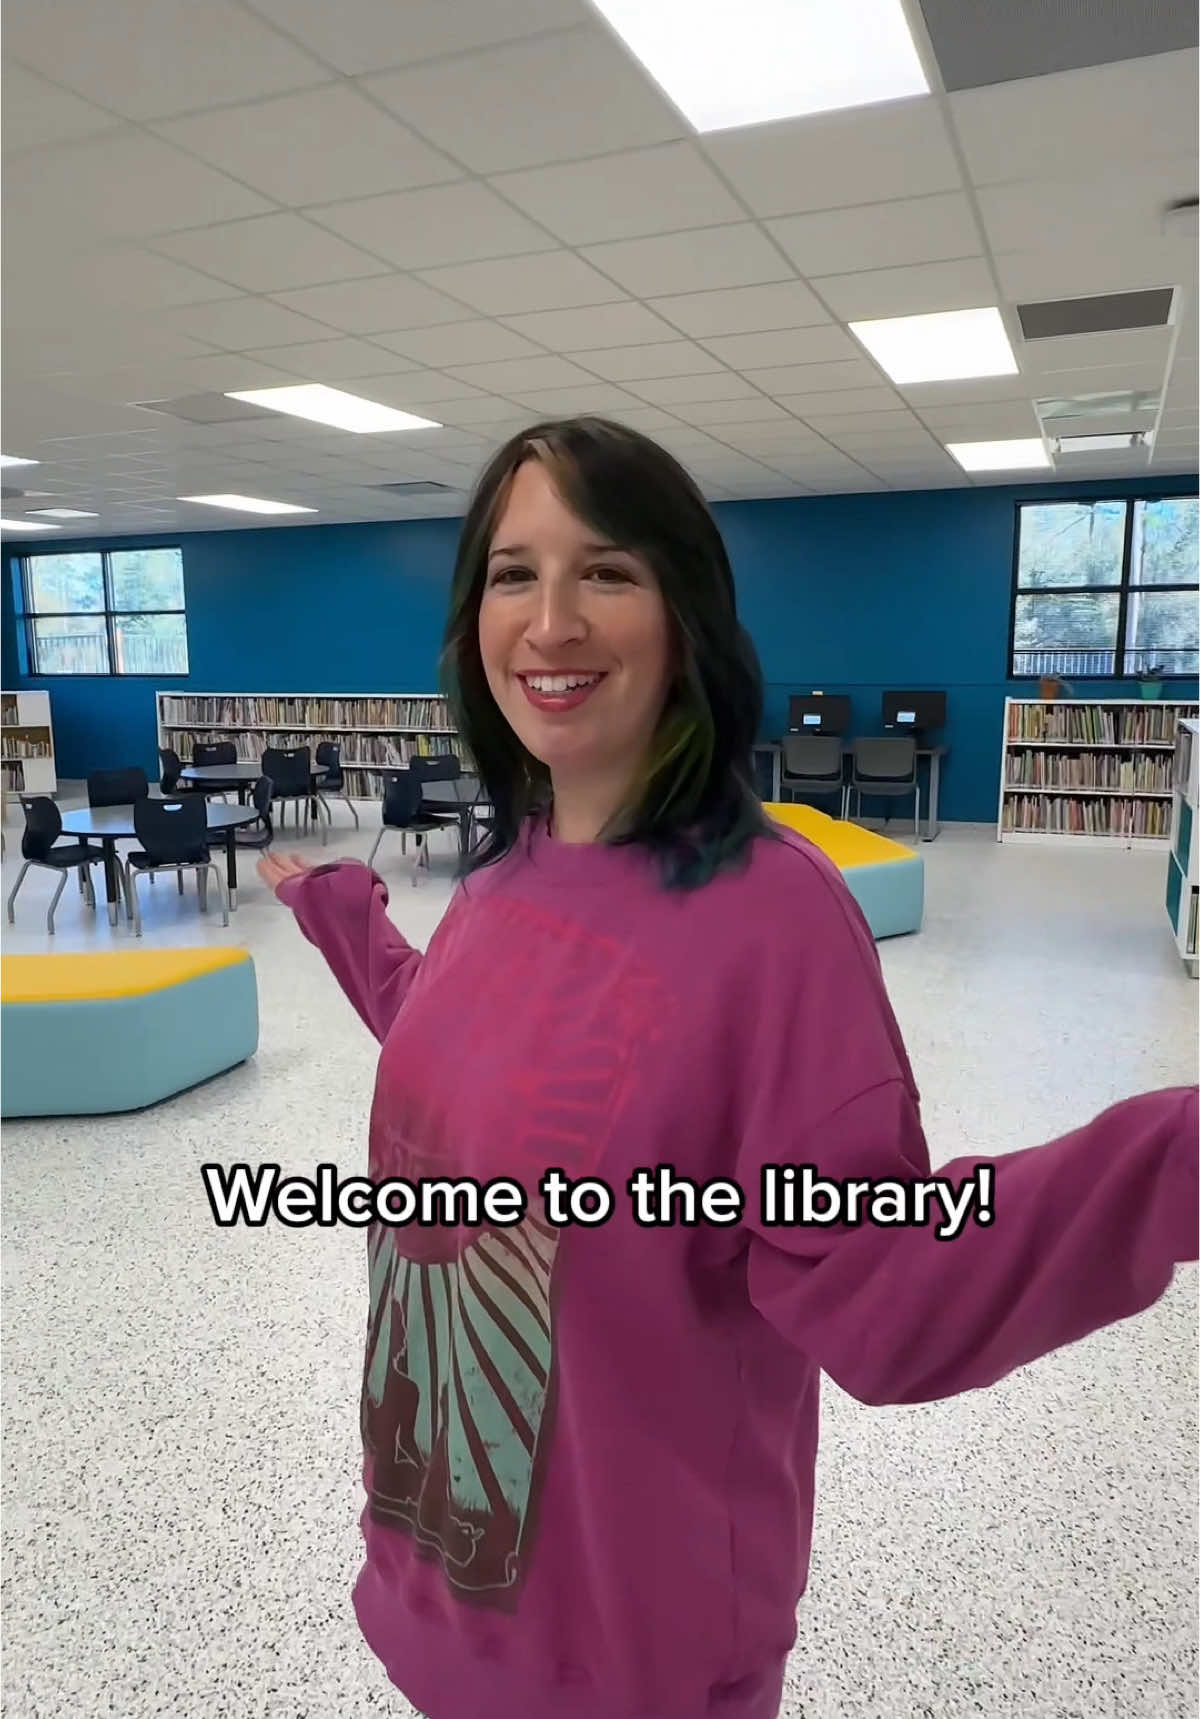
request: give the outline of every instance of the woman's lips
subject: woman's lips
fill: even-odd
[[[539,711],[549,714],[559,714],[571,711],[579,707],[597,690],[606,676],[601,672],[596,679],[589,684],[570,689],[563,692],[546,692],[535,689],[523,674],[516,677],[528,701]]]

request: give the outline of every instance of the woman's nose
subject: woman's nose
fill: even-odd
[[[527,637],[542,649],[577,639],[583,635],[586,626],[578,600],[578,594],[573,582],[553,583],[546,582],[538,588],[536,610],[529,623]]]

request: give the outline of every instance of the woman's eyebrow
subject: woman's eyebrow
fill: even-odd
[[[637,553],[634,549],[610,543],[590,542],[581,546],[584,552],[590,554],[624,554],[633,555]],[[531,552],[529,546],[524,544],[510,544],[495,547],[489,551],[488,560],[500,556],[528,556]]]

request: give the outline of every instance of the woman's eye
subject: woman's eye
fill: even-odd
[[[611,583],[617,582],[632,583],[632,577],[627,570],[617,567],[602,567],[591,569],[592,575],[602,582]]]
[[[530,577],[529,570],[518,566],[505,566],[495,571],[488,582],[493,586],[508,583],[520,582]]]

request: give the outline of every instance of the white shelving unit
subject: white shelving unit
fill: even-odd
[[[383,788],[382,768],[406,765],[412,757],[451,752],[469,767],[465,748],[450,723],[447,702],[441,695],[418,693],[182,693],[161,691],[156,694],[158,745],[175,749],[186,763],[190,762],[196,742],[234,741],[240,759],[256,762],[267,747],[316,746],[321,741],[340,742],[348,793],[352,798],[379,799]]]
[[[5,804],[9,795],[38,794],[53,795],[58,790],[49,692],[42,691],[0,694],[0,749],[2,753]]]
[[[1005,700],[1003,755],[996,838],[1002,842],[1163,848],[1169,844],[1172,826],[1172,766],[1179,721],[1198,716],[1196,703],[1142,700]]]
[[[1197,921],[1200,904],[1200,721],[1184,720],[1179,723],[1173,760],[1171,824],[1166,893],[1167,913],[1179,953],[1192,977],[1200,977],[1197,941]]]

